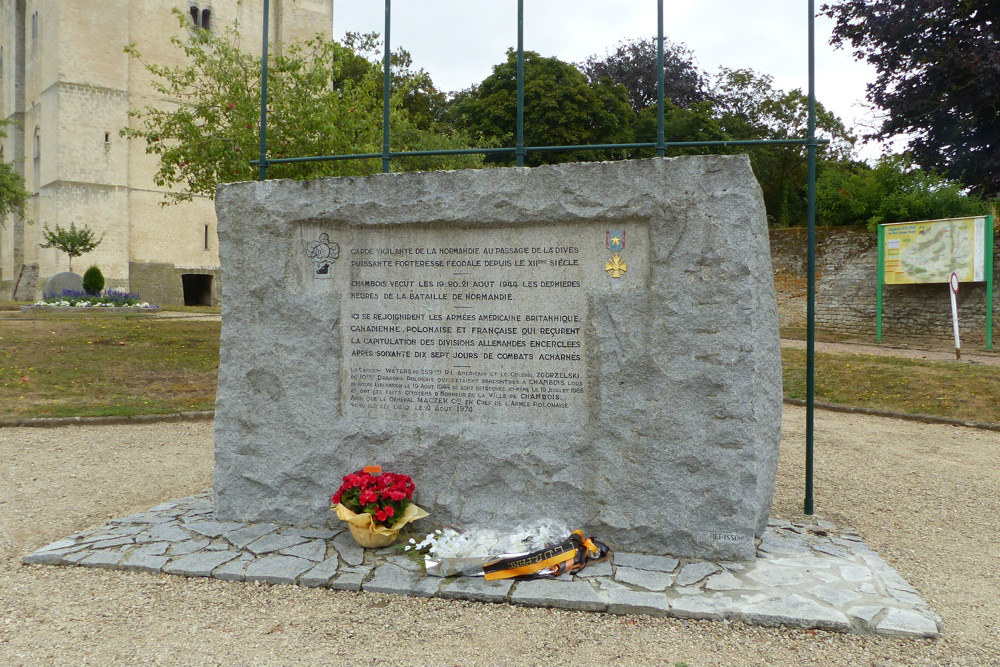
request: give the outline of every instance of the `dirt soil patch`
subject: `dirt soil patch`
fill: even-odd
[[[818,411],[816,418],[817,513],[843,527],[852,527],[906,578],[945,620],[940,640],[897,640],[801,630],[751,627],[735,623],[632,617],[241,583],[95,569],[21,565],[22,555],[79,530],[209,488],[212,474],[212,422],[180,422],[143,425],[0,429],[0,490],[0,665],[213,664],[502,664],[631,665],[687,663],[691,665],[1000,665],[1000,571],[996,566],[1000,486],[995,463],[1000,453],[1000,433]],[[804,409],[785,406],[784,439],[774,517],[801,518]]]

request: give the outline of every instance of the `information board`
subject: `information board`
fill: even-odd
[[[884,225],[884,245],[882,249],[886,284],[947,283],[952,272],[958,274],[960,282],[976,282],[984,280],[984,217],[977,217]]]

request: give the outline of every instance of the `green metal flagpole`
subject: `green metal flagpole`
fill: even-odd
[[[815,49],[815,19],[814,0],[808,0],[808,93],[807,154],[808,165],[807,216],[808,253],[807,262],[807,349],[806,382],[807,386],[806,409],[806,445],[804,514],[811,516],[814,512],[813,467],[814,451],[815,345],[815,279],[816,249],[815,228],[816,200],[816,148]]]
[[[384,30],[383,97],[383,135],[382,158],[382,173],[389,173],[391,169],[390,152],[390,107],[391,85],[390,62],[390,48],[391,0],[385,0]]]
[[[258,180],[266,180],[267,159],[266,138],[267,103],[268,63],[269,0],[264,0],[263,8],[262,53],[261,92],[260,116],[259,151],[258,174]]]

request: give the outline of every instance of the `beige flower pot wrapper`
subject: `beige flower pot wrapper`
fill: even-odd
[[[378,524],[372,515],[365,513],[356,513],[341,504],[337,503],[331,507],[339,519],[348,523],[352,533],[360,544],[369,548],[375,548],[389,545],[397,538],[400,531],[405,525],[430,515],[424,510],[413,503],[408,505],[399,519],[390,527]],[[358,535],[363,533],[367,533],[389,539],[385,541],[372,539],[370,544],[364,544]]]

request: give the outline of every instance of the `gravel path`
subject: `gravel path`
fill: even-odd
[[[996,567],[1000,482],[995,463],[1000,453],[1000,433],[821,411],[817,413],[817,511],[841,527],[853,527],[943,616],[944,628],[941,640],[899,640],[707,622],[617,616],[242,583],[91,569],[20,565],[20,556],[75,531],[210,487],[212,463],[212,423],[207,421],[140,425],[0,429],[0,623],[0,665],[96,664],[433,664],[672,664],[683,661],[692,665],[911,664],[1000,665],[1000,570]],[[774,516],[794,519],[801,515],[804,409],[785,406],[785,436]]]

